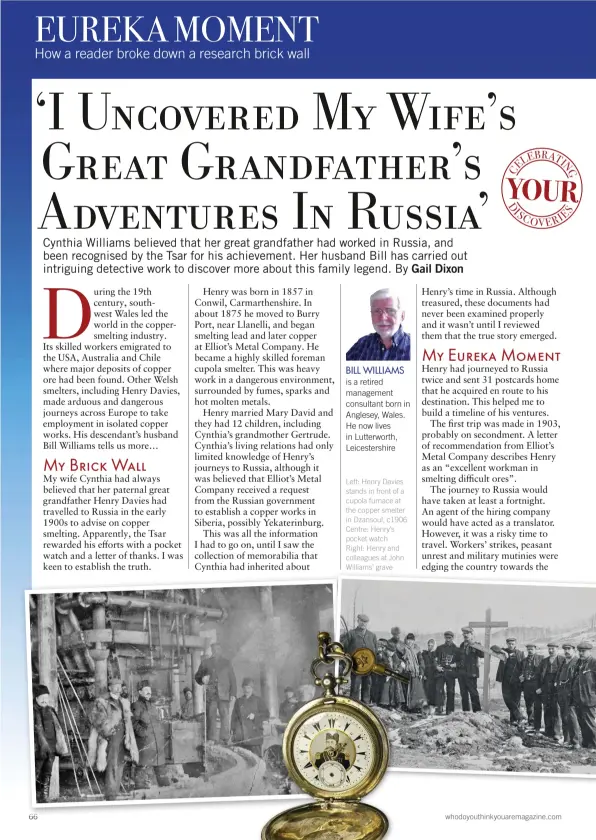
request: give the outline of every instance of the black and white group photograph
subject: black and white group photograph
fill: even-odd
[[[341,640],[347,653],[369,647],[387,672],[353,677],[344,691],[373,709],[386,727],[390,744],[390,767],[401,769],[479,771],[584,775],[596,774],[596,587],[351,579],[343,579],[340,590]]]
[[[333,632],[333,583],[287,585],[158,590],[28,593],[32,755],[36,802],[67,804],[112,801],[157,800],[288,795],[292,790],[280,748],[286,724],[298,708],[316,696],[310,666],[317,653],[317,632]]]

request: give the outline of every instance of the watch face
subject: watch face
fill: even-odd
[[[316,796],[341,798],[358,797],[371,790],[381,778],[387,763],[386,737],[381,725],[365,707],[342,698],[337,698],[337,702],[331,704],[315,701],[299,711],[288,727],[284,749],[288,766],[292,775],[301,787]]]

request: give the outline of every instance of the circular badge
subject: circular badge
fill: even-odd
[[[523,225],[536,229],[547,229],[561,225],[574,215],[581,201],[582,195],[582,180],[578,169],[570,158],[557,150],[545,147],[537,147],[528,150],[515,157],[507,167],[502,180],[502,196],[506,207],[511,216]]]
[[[367,648],[359,648],[352,654],[353,670],[357,675],[366,675],[371,673],[376,663],[376,658],[374,652]]]

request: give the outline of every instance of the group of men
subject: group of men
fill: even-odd
[[[108,681],[108,692],[95,699],[88,713],[90,728],[87,759],[89,766],[104,774],[104,791],[106,800],[113,800],[120,796],[125,768],[130,770],[130,783],[137,789],[147,789],[156,781],[161,785],[171,783],[166,771],[165,740],[150,680],[144,679],[138,683],[138,696],[132,704],[125,695],[126,689],[121,678],[114,674]],[[221,645],[213,643],[210,655],[204,658],[195,676],[195,681],[205,688],[206,741],[240,746],[256,754],[261,755],[263,740],[263,723],[270,717],[265,701],[255,693],[255,682],[250,676],[242,679],[242,694],[238,697],[235,673],[229,660],[222,656]],[[51,778],[55,757],[68,755],[68,745],[57,714],[51,703],[49,689],[41,684],[33,687],[34,700],[33,715],[35,743],[35,764],[38,802],[48,802]],[[192,720],[195,716],[193,693],[189,686],[183,689],[179,719]],[[288,687],[281,708],[291,716],[291,710],[299,705],[292,688]]]
[[[547,656],[539,654],[535,643],[525,644],[526,653],[517,647],[517,639],[511,635],[506,641],[506,648],[494,645],[490,651],[500,659],[495,680],[501,683],[503,699],[509,711],[509,723],[524,729],[527,724],[534,732],[575,749],[585,748],[596,752],[596,659],[592,654],[593,644],[587,640],[577,643],[565,641],[559,654],[559,643],[549,641]],[[413,633],[409,633],[402,642],[400,627],[392,627],[390,639],[377,638],[368,628],[369,617],[361,613],[357,618],[357,626],[342,636],[342,643],[349,654],[362,647],[374,650],[378,664],[409,677],[406,689],[396,680],[382,675],[352,676],[350,688],[350,695],[364,703],[434,714],[452,714],[455,709],[455,688],[458,683],[463,712],[477,712],[482,709],[478,689],[479,661],[485,657],[483,645],[475,639],[473,628],[466,626],[461,628],[463,641],[456,645],[453,631],[445,630],[443,643],[437,646],[434,639],[428,639],[426,650],[419,650]],[[521,710],[522,696],[526,707],[527,718]],[[417,685],[423,685],[423,693],[416,690]]]
[[[222,655],[222,649],[220,643],[214,643],[211,648],[211,655],[204,658],[195,676],[195,682],[205,687],[206,715],[206,733],[207,741],[226,744],[230,742],[249,750],[257,755],[261,755],[263,740],[263,724],[269,717],[269,711],[263,699],[255,693],[255,681],[250,677],[245,677],[242,682],[242,695],[237,696],[237,682],[233,667],[230,661]]]
[[[106,800],[114,800],[120,794],[125,767],[134,768],[134,787],[138,789],[149,788],[152,775],[165,765],[164,738],[157,736],[159,713],[152,701],[152,689],[148,680],[141,681],[138,687],[138,697],[132,705],[123,694],[124,685],[121,677],[114,675],[109,679],[107,693],[96,698],[89,711],[90,732],[87,747],[87,760],[90,767],[104,774],[104,791]],[[43,685],[34,686],[34,721],[37,797],[38,802],[48,802],[52,770],[56,756],[68,756],[69,749],[59,718],[51,704],[49,689]]]
[[[342,637],[342,642],[346,651],[352,654],[358,647],[366,647],[374,651],[378,662],[391,670],[400,672],[410,679],[405,690],[400,682],[375,674],[364,677],[356,676],[351,681],[351,696],[364,702],[412,711],[426,710],[435,714],[452,714],[455,708],[455,684],[459,683],[463,711],[479,711],[481,707],[477,686],[479,671],[478,660],[484,657],[483,645],[474,639],[474,631],[469,627],[462,628],[463,640],[458,646],[454,641],[454,633],[448,629],[444,634],[444,642],[437,647],[434,639],[428,639],[426,650],[419,650],[413,633],[408,633],[402,642],[400,627],[392,627],[390,639],[378,639],[367,627],[369,620],[368,615],[360,614],[357,618],[357,626]]]
[[[501,682],[503,698],[509,711],[510,723],[520,727],[526,725],[520,702],[523,695],[527,716],[527,724],[537,733],[541,733],[544,715],[544,736],[578,751],[582,747],[596,753],[596,658],[592,655],[593,643],[587,640],[576,643],[567,640],[560,645],[553,641],[547,643],[547,656],[537,653],[537,646],[533,643],[526,644],[526,653],[518,649],[516,637],[508,637],[504,649],[492,648],[501,659],[497,672],[497,681]]]

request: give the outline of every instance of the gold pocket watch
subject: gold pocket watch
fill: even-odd
[[[262,831],[261,840],[376,840],[380,840],[388,831],[388,820],[380,810],[360,802],[361,798],[372,791],[382,779],[388,765],[389,747],[384,727],[375,715],[362,703],[337,693],[339,685],[346,682],[352,668],[352,657],[344,652],[340,643],[332,642],[328,633],[318,633],[319,658],[312,663],[311,670],[316,684],[323,687],[324,695],[304,705],[293,715],[286,727],[283,743],[283,756],[290,776],[303,791],[316,798],[316,802],[288,810],[269,821]],[[337,662],[343,667],[334,675]],[[322,665],[327,672],[321,676]]]

